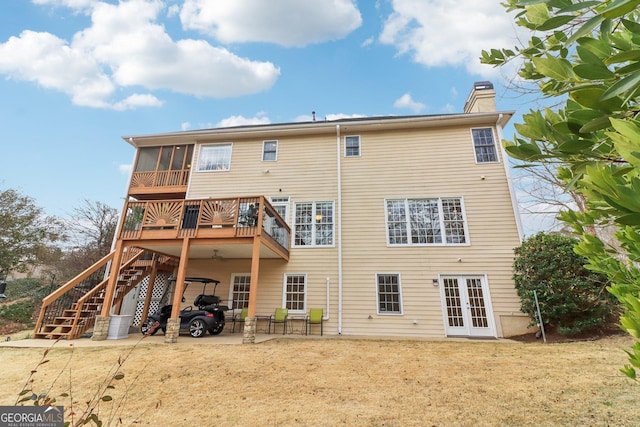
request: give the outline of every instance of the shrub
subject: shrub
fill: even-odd
[[[536,291],[542,317],[545,327],[550,329],[557,328],[560,333],[570,335],[593,331],[606,325],[612,320],[617,309],[615,299],[606,289],[608,281],[607,276],[585,269],[586,259],[575,253],[573,249],[578,240],[566,236],[555,234],[539,233],[527,239],[515,250],[514,275],[515,285],[521,300],[521,309],[536,323],[536,309],[534,291]]]

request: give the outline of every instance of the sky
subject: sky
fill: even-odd
[[[481,50],[517,46],[516,26],[498,0],[231,0],[2,0],[0,7],[0,139],[4,158],[0,167],[0,189],[13,188],[32,198],[48,215],[67,216],[85,200],[98,201],[121,210],[135,150],[121,138],[125,136],[238,125],[278,123],[310,120],[313,110],[319,120],[367,116],[460,113],[474,82],[488,80],[495,84],[498,110],[525,112],[531,107],[506,87],[514,73],[479,64]],[[542,218],[523,217],[527,235],[544,225]],[[513,131],[511,124],[504,132],[507,139]]]

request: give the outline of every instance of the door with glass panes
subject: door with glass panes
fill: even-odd
[[[440,281],[441,294],[444,312],[445,330],[447,336],[496,337],[495,328],[487,282],[485,276],[441,276]]]

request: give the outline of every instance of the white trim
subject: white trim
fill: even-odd
[[[332,248],[336,246],[336,212],[335,201],[327,200],[320,200],[316,201],[302,201],[293,203],[292,219],[291,223],[292,247],[299,248]],[[316,213],[316,205],[323,203],[331,203],[333,219],[332,226],[332,244],[320,245],[316,244],[316,224],[314,220]],[[312,218],[311,241],[313,242],[309,245],[297,245],[295,236],[297,228],[297,206],[304,204],[312,204],[314,218]]]
[[[489,164],[495,164],[500,163],[501,160],[498,148],[497,147],[497,143],[498,143],[494,129],[492,126],[483,126],[481,127],[473,127],[469,128],[469,132],[471,137],[471,143],[473,151],[475,163],[478,165]],[[473,130],[477,130],[488,129],[490,128],[493,142],[494,153],[496,157],[496,161],[489,161],[479,162],[476,151],[475,141],[473,135]]]
[[[231,279],[229,289],[229,295],[228,299],[231,303],[230,308],[232,307],[234,301],[233,297],[235,284],[235,278],[238,277],[249,277],[249,285],[251,288],[251,276],[250,272],[248,273],[232,273],[231,275]]]
[[[282,306],[284,308],[286,308],[287,300],[287,278],[290,276],[300,276],[304,277],[304,293],[303,310],[296,310],[288,309],[288,314],[306,314],[307,306],[308,282],[307,273],[284,273],[283,278]]]
[[[273,162],[277,161],[278,157],[279,141],[276,139],[272,139],[268,140],[264,140],[263,143],[262,152],[262,156],[261,158],[262,162]],[[273,159],[265,159],[265,152],[266,144],[268,143],[272,143],[275,142],[275,158]]]
[[[507,155],[503,144],[499,144],[502,157],[505,161],[503,163],[509,191],[517,229],[520,240],[522,242],[524,238],[524,229],[523,227],[519,209],[516,192],[514,186]],[[500,142],[502,140],[502,126],[498,125],[503,115],[501,113],[496,124],[496,128]]]
[[[379,315],[392,315],[399,316],[404,315],[404,309],[402,293],[401,276],[400,272],[376,272],[375,275],[376,306],[376,313]],[[392,312],[380,311],[379,284],[378,278],[382,275],[393,276],[391,275],[397,276],[398,282],[399,311],[400,312]]]
[[[233,142],[221,142],[223,143],[199,144],[198,147],[198,154],[197,163],[195,169],[195,171],[199,173],[220,172],[227,172],[231,170],[232,159],[233,147]],[[228,169],[211,170],[207,169],[201,169],[201,165],[202,151],[204,148],[211,147],[215,146],[228,146],[230,151],[229,154],[229,160]]]
[[[460,196],[439,196],[435,197],[421,196],[415,197],[388,197],[383,200],[384,205],[386,244],[389,248],[398,247],[426,247],[449,246],[462,247],[471,245],[465,206],[464,201],[464,197]],[[438,200],[438,206],[439,221],[442,239],[441,243],[413,243],[410,241],[411,234],[410,221],[408,217],[408,200]],[[459,199],[462,211],[465,239],[465,243],[447,243],[447,236],[445,231],[443,210],[442,203],[442,199]],[[387,202],[395,200],[403,200],[405,203],[405,214],[406,212],[405,224],[407,235],[407,243],[390,243]]]
[[[344,138],[344,157],[347,158],[361,157],[362,155],[362,140],[361,135],[345,135]],[[347,155],[347,138],[357,138],[358,140],[358,154],[356,155]]]
[[[441,306],[443,319],[443,329],[446,336],[492,337],[497,337],[496,324],[493,309],[488,277],[486,273],[440,273],[438,276],[438,285],[440,289]],[[466,291],[466,279],[473,279],[480,278],[483,295],[483,299],[487,320],[487,335],[473,334],[472,327],[469,322],[468,308],[463,310],[463,319],[466,324],[461,334],[452,334],[448,333],[448,315],[443,283],[444,279],[455,279],[460,287],[460,280],[464,281]],[[461,292],[461,303],[468,302],[468,294]]]

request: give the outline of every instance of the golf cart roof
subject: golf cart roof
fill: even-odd
[[[218,284],[221,282],[220,281],[213,279],[209,278],[195,277],[186,277],[184,282],[194,282],[207,284],[212,283]],[[168,280],[172,281],[176,281],[177,279],[176,277],[172,277]]]

